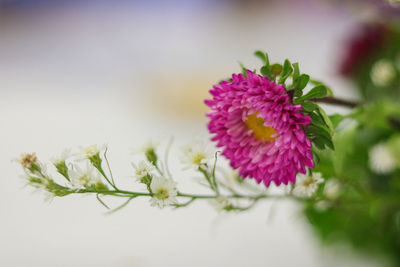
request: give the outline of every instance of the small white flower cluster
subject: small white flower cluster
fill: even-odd
[[[77,190],[95,186],[101,183],[101,178],[99,173],[88,161],[83,169],[77,165],[74,165],[73,168],[69,169],[68,173],[69,175],[72,188],[73,189]]]
[[[160,208],[165,208],[163,207],[169,206],[173,204],[177,204],[177,200],[176,196],[177,196],[176,182],[170,179],[160,176],[155,176],[152,180],[150,186],[151,190],[154,195],[153,196],[150,200],[150,202],[152,206],[156,206]]]
[[[298,174],[297,177],[295,186],[293,190],[293,194],[298,197],[310,197],[317,191],[318,187],[318,185],[324,182],[324,180],[321,173],[314,172],[311,176],[306,175],[302,174]]]
[[[94,156],[98,154],[106,149],[106,145],[95,145],[97,144],[85,147],[81,147],[79,151],[74,153],[73,154],[72,149],[68,148],[63,150],[61,154],[59,156],[53,157],[49,160],[55,165],[57,165],[62,163],[71,158],[78,161],[82,161]]]
[[[150,151],[155,151],[157,146],[159,145],[159,142],[154,140],[150,140],[148,141],[141,147],[140,151],[146,154],[147,153],[152,152]]]
[[[214,156],[214,152],[209,143],[201,140],[198,140],[194,142],[186,145],[182,148],[181,161],[184,166],[184,169],[192,169],[197,170],[200,168],[206,168],[209,163],[213,160]]]
[[[151,176],[153,171],[155,170],[155,167],[150,163],[146,161],[142,160],[136,165],[132,163],[133,168],[134,166],[135,171],[134,176],[137,180],[138,182],[142,182],[142,178],[143,178],[149,175]]]
[[[107,146],[105,144],[101,145],[95,145],[97,144],[86,147],[81,147],[81,151],[75,154],[77,160],[85,160],[90,158],[96,155],[105,150]]]
[[[143,183],[147,185],[149,190],[153,195],[150,200],[151,206],[156,206],[162,208],[173,205],[178,203],[176,196],[177,197],[178,192],[176,188],[176,182],[171,179],[167,178],[162,175],[155,175],[156,167],[157,162],[153,162],[156,148],[159,143],[152,140],[148,142],[141,148],[141,152],[145,154],[147,160],[141,160],[136,164],[132,163],[134,170],[134,176],[139,183]]]
[[[61,154],[57,157],[53,157],[49,160],[55,165],[61,164],[71,157],[72,153],[72,150],[68,148],[69,149],[64,149]]]
[[[391,151],[387,146],[387,145],[383,143],[379,143],[371,148],[369,152],[369,165],[371,170],[378,174],[388,174],[392,172],[396,169],[397,165],[397,162],[395,157]]]

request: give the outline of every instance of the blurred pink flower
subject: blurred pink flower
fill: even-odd
[[[339,72],[343,75],[348,76],[354,74],[360,66],[364,63],[380,49],[382,49],[388,30],[384,25],[380,24],[370,24],[364,25],[361,30],[350,38],[345,46],[345,50],[344,57],[340,65]]]
[[[215,85],[210,91],[214,99],[205,100],[206,104],[212,109],[207,115],[210,119],[208,126],[209,131],[216,135],[211,139],[217,142],[217,147],[223,147],[223,155],[230,160],[231,166],[235,169],[239,169],[239,174],[244,178],[248,177],[255,178],[258,183],[262,182],[268,187],[273,180],[276,185],[291,183],[295,183],[297,172],[306,173],[305,167],[313,168],[314,166],[310,140],[306,136],[304,130],[311,121],[310,117],[299,112],[303,108],[299,105],[293,105],[291,100],[283,85],[278,85],[264,77],[247,70],[246,78],[243,74],[232,74],[232,81],[224,81]]]

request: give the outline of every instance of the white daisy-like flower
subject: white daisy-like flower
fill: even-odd
[[[214,152],[210,144],[202,140],[198,140],[186,145],[182,147],[181,154],[181,161],[184,165],[184,169],[193,169],[197,170],[199,167],[203,166],[207,163],[211,162],[214,158]]]
[[[317,173],[315,172],[310,176],[302,174],[298,174],[297,177],[295,187],[293,190],[293,194],[298,197],[310,197],[315,193],[318,188],[318,185],[322,183],[324,180],[322,177],[321,173]]]
[[[132,163],[133,168],[134,166],[135,172],[135,177],[139,183],[140,181],[141,183],[141,179],[146,176],[151,174],[155,169],[155,167],[150,163],[146,161],[142,160],[136,165]]]
[[[131,148],[131,153],[132,155],[143,154],[141,153],[147,154],[152,152],[155,151],[158,146],[159,146],[160,142],[159,140],[151,139],[150,139],[141,146],[139,147],[135,147]]]
[[[154,206],[158,206],[159,208],[163,208],[172,204],[176,204],[177,202],[177,197],[176,199],[177,193],[176,184],[173,180],[160,176],[156,176],[155,178],[154,176],[150,185],[151,190],[154,195],[153,196],[150,200],[151,205]]]
[[[68,170],[69,178],[70,176],[71,185],[73,189],[81,189],[97,185],[99,183],[101,183],[101,178],[99,173],[91,164],[87,162],[85,168],[82,168],[76,165],[72,168]]]
[[[50,160],[54,165],[57,165],[64,162],[70,157],[71,157],[71,149],[64,149],[60,155],[56,157],[52,157]]]
[[[159,144],[159,142],[154,140],[150,140],[148,141],[142,146],[140,150],[141,150],[141,152],[145,153],[145,154],[156,150],[156,149]]]
[[[107,148],[105,144],[101,145],[95,145],[97,144],[86,147],[82,147],[80,152],[76,154],[77,158],[77,160],[83,160],[88,159],[96,155]]]
[[[390,173],[396,169],[397,163],[395,157],[392,153],[384,143],[379,143],[371,148],[369,152],[369,165],[371,170],[378,174],[386,174]]]
[[[340,185],[337,179],[329,179],[326,183],[324,189],[324,194],[326,197],[327,198],[332,200],[336,199],[339,195],[340,191]]]
[[[396,70],[394,65],[391,61],[384,59],[377,61],[373,66],[370,73],[371,79],[375,85],[380,86],[386,86],[390,84],[394,79],[396,75]]]
[[[225,210],[225,208],[229,206],[230,204],[229,200],[225,197],[221,196],[219,196],[214,199],[210,200],[209,203],[219,212],[221,212]]]

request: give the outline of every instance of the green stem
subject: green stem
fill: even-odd
[[[351,108],[354,108],[359,106],[362,105],[361,103],[344,99],[337,98],[331,97],[324,97],[322,98],[313,98],[309,99],[309,101],[323,103],[335,105],[343,106]]]
[[[104,157],[109,171],[111,179],[113,185],[115,185],[115,183],[112,171],[110,167],[110,166],[107,156],[108,148],[106,148],[104,153]]]
[[[98,169],[101,174],[106,180],[115,190],[120,190],[114,185],[116,184],[114,184],[109,180],[107,176],[102,169],[103,168],[98,168]]]
[[[109,195],[121,197],[137,197],[144,196],[151,197],[155,195],[153,193],[143,192],[137,192],[121,190],[99,190],[85,189],[81,189],[76,191],[72,191],[71,193],[85,194],[86,193],[93,193],[105,195]],[[229,195],[220,195],[223,197],[230,199],[244,199],[255,200],[271,198],[275,199],[280,198],[286,198],[294,196],[282,195],[268,195],[264,194],[256,195],[249,195],[231,194]],[[177,195],[178,197],[194,199],[214,199],[218,197],[218,195],[207,195],[191,194],[178,192]]]

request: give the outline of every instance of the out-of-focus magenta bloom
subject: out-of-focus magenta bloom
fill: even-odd
[[[276,185],[291,183],[295,183],[297,172],[306,173],[305,167],[313,168],[314,166],[310,140],[306,136],[304,130],[311,122],[310,117],[298,112],[302,109],[301,105],[293,105],[291,99],[282,85],[278,85],[264,77],[247,70],[247,77],[241,74],[232,74],[232,81],[223,81],[219,84],[214,85],[210,92],[214,98],[204,101],[212,109],[207,115],[210,119],[208,126],[209,131],[216,135],[211,139],[217,142],[217,147],[223,147],[223,155],[230,160],[231,166],[235,169],[239,169],[239,174],[244,178],[248,177],[255,178],[258,183],[262,182],[268,187],[273,180]]]
[[[362,30],[350,38],[345,46],[345,52],[344,57],[341,63],[339,71],[343,75],[348,76],[354,73],[358,68],[361,65],[378,50],[382,47],[385,40],[385,37],[389,30],[383,25],[379,24],[375,24],[371,25],[367,25],[363,26]]]

